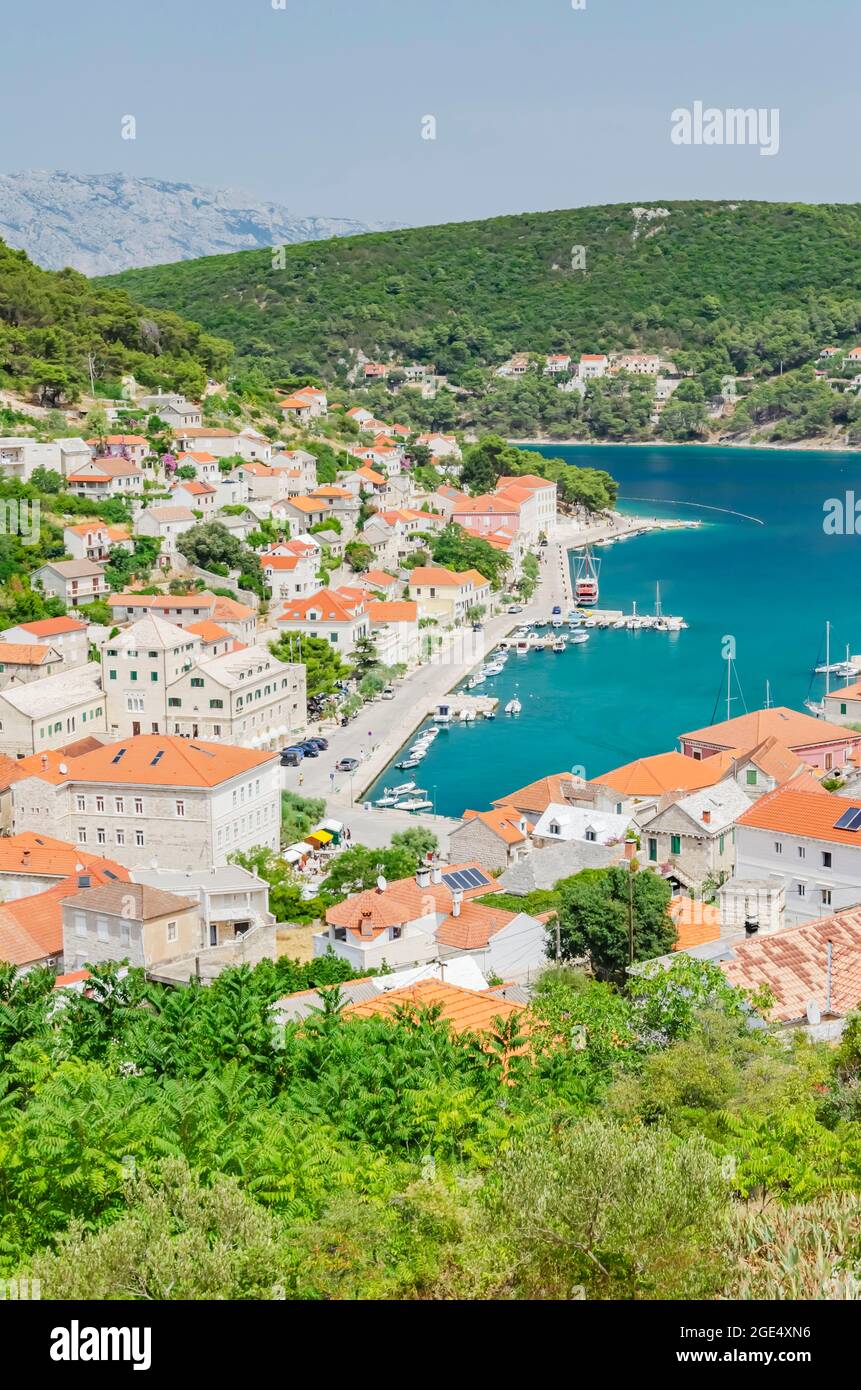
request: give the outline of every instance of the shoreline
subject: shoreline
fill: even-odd
[[[505,442],[519,448],[533,447],[548,448],[556,447],[573,448],[692,448],[715,449],[732,448],[781,452],[824,453],[841,453],[856,457],[861,453],[861,446],[829,444],[816,444],[798,441],[791,444],[751,443],[736,441],[715,441],[610,440],[554,439],[531,438],[527,439],[507,438]]]

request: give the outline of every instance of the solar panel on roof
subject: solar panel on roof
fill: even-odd
[[[126,747],[122,747],[111,760],[113,764],[117,764],[124,755],[126,751]]]
[[[861,808],[853,807],[844,812],[836,823],[834,828],[854,831],[861,827]]]

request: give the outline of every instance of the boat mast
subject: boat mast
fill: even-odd
[[[660,585],[658,581],[656,584],[656,602],[655,617],[658,618],[662,617],[660,591]]]
[[[826,683],[825,694],[827,698],[830,691],[830,634],[831,626],[830,621],[826,621]]]
[[[727,661],[727,721],[731,720],[731,686],[732,664],[731,656]]]
[[[770,709],[771,707],[770,680],[766,680],[766,699],[764,709]]]

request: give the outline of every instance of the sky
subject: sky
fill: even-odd
[[[861,101],[857,81],[861,7],[852,0],[508,0],[78,0],[43,0],[37,5],[7,5],[3,20],[4,118],[0,123],[0,173],[36,167],[84,174],[113,172],[245,191],[253,200],[283,203],[296,213],[418,225],[589,204],[698,198],[848,202],[856,200]],[[779,149],[769,157],[754,145],[674,144],[672,112],[710,106],[778,109]],[[135,117],[135,140],[121,138],[123,117]]]

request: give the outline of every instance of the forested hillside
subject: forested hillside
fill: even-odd
[[[654,205],[647,217],[627,204],[512,216],[477,222],[412,229],[285,248],[282,263],[268,251],[242,253],[122,273],[103,283],[128,289],[137,299],[190,317],[233,342],[244,365],[261,367],[270,377],[310,373],[336,380],[349,350],[433,363],[456,383],[474,387],[473,370],[503,361],[512,351],[607,351],[628,347],[667,348],[683,368],[769,372],[802,364],[819,345],[853,335],[861,324],[861,206],[688,202]]]
[[[173,312],[143,308],[122,290],[100,288],[74,270],[46,271],[35,266],[23,252],[11,249],[0,240],[0,387],[31,396],[41,405],[58,406],[74,401],[92,385],[115,380],[123,373],[131,373],[143,385],[183,390],[196,397],[203,391],[208,377],[225,373],[232,354],[230,346]]]

